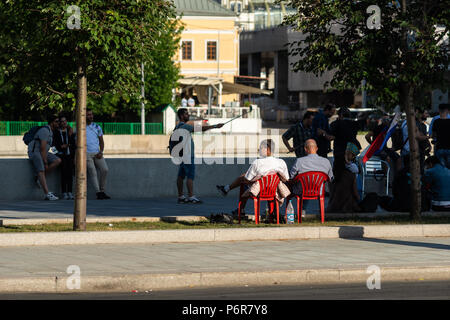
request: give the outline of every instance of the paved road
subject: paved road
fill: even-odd
[[[198,288],[178,290],[154,290],[146,292],[107,293],[85,294],[70,293],[64,294],[0,294],[0,300],[33,300],[37,299],[52,300],[71,300],[75,299],[90,300],[203,300],[256,300],[260,301],[269,300],[312,300],[321,299],[344,300],[389,299],[450,300],[450,281],[430,282],[421,281],[415,282],[382,282],[381,289],[369,290],[364,283],[358,284],[332,284],[285,286],[258,286],[223,288]]]
[[[0,278],[26,277],[67,276],[66,270],[69,265],[78,265],[81,270],[81,276],[124,275],[196,272],[224,272],[288,270],[368,268],[371,264],[382,267],[395,267],[450,266],[450,238],[427,238],[379,239],[364,238],[360,239],[299,240],[281,241],[255,241],[204,243],[185,243],[143,244],[125,245],[121,244],[109,245],[75,245],[23,247],[0,247]]]

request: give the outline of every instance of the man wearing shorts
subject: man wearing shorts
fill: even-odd
[[[178,203],[202,203],[193,193],[193,181],[195,177],[194,150],[194,143],[191,134],[194,130],[194,123],[189,121],[189,114],[187,108],[180,108],[177,112],[180,121],[175,128],[175,130],[180,129],[186,130],[189,134],[188,139],[186,140],[190,140],[190,147],[183,148],[183,162],[179,166],[177,181],[178,197]],[[209,125],[205,125],[201,124],[201,131],[205,131],[211,129],[217,128],[221,128],[224,124]],[[186,183],[188,191],[188,196],[187,198],[184,196],[183,187],[184,180],[187,176],[187,181]],[[189,141],[185,141],[185,147],[189,142]]]
[[[44,199],[52,201],[60,199],[55,196],[53,192],[49,192],[46,180],[46,174],[55,168],[61,163],[61,159],[55,155],[48,152],[52,145],[53,137],[53,130],[57,130],[59,123],[58,116],[51,116],[48,121],[48,125],[41,128],[37,131],[32,141],[28,145],[28,156],[33,166],[34,171],[35,181],[39,187],[42,187],[45,197]]]

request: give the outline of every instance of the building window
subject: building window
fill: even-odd
[[[217,60],[217,42],[215,41],[207,41],[207,60]]]
[[[192,60],[192,41],[183,41],[182,44],[182,60]]]

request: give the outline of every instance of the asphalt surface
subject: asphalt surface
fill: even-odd
[[[71,245],[4,247],[0,248],[0,278],[45,277],[63,277],[69,275],[66,271],[69,265],[78,265],[82,276],[90,276],[181,273],[192,272],[246,272],[284,270],[339,269],[366,268],[371,265],[382,267],[409,267],[450,266],[450,237],[410,237],[408,238],[378,239],[367,238],[361,239],[282,240],[278,241],[237,241],[208,243],[121,244]]]
[[[274,285],[270,286],[256,286],[225,288],[194,288],[179,290],[155,290],[144,292],[100,293],[91,293],[41,294],[37,293],[31,294],[0,294],[0,300],[118,300],[187,300],[220,300],[224,301],[231,300],[345,300],[377,300],[381,299],[410,300],[450,300],[450,279],[447,281],[437,281],[429,282],[423,281],[381,282],[381,288],[369,290],[365,283],[305,285],[287,286]]]

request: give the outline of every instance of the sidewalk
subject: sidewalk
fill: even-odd
[[[359,283],[365,287],[368,276],[367,268],[373,264],[381,268],[381,282],[392,280],[450,280],[450,237],[443,238],[423,237],[421,238],[399,238],[383,239],[371,238],[349,239],[229,242],[201,243],[179,243],[118,245],[100,245],[17,247],[8,247],[0,248],[0,292],[75,292],[67,288],[67,278],[73,274],[66,273],[68,266],[75,265],[80,267],[81,285],[79,292],[102,292],[115,291],[126,292],[202,286],[234,286],[332,282],[336,283],[351,282]]]

